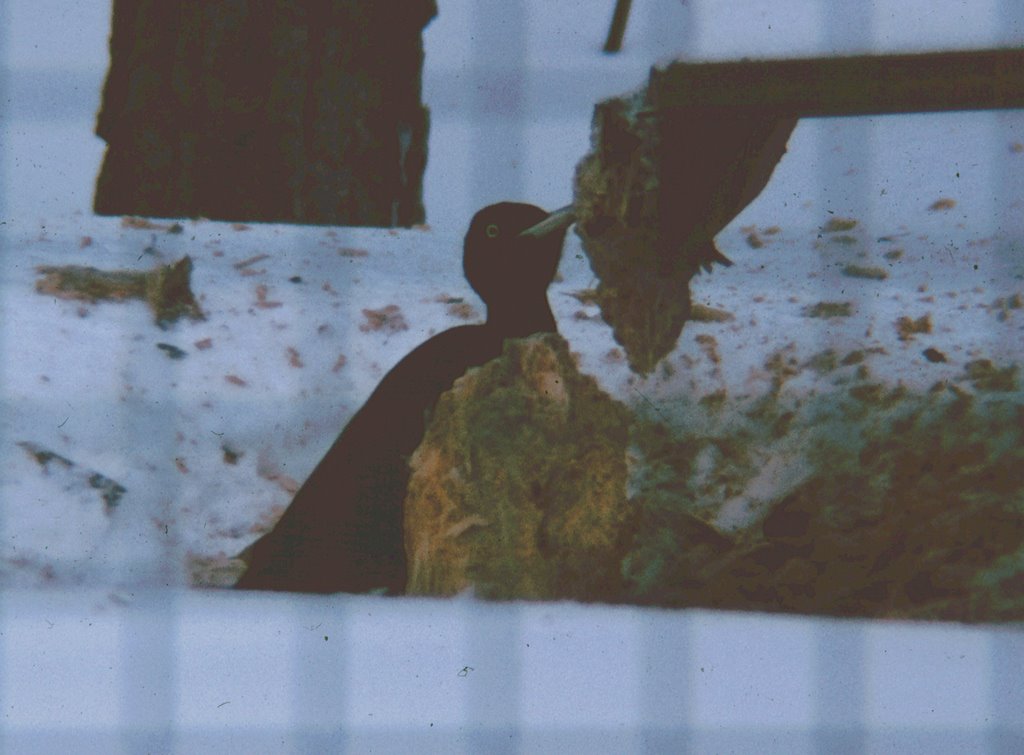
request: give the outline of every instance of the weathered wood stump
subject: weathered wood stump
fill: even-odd
[[[554,334],[538,334],[526,339],[506,341],[503,356],[465,374],[438,401],[422,443],[411,459],[412,474],[405,506],[405,535],[409,566],[409,595],[451,595],[471,587],[480,597],[622,601],[621,563],[632,537],[634,515],[626,494],[629,411],[598,388],[594,379],[578,373],[563,338]]]
[[[423,53],[421,30],[437,12],[434,0],[366,3],[352,0],[324,3],[295,0],[254,3],[115,0],[110,44],[111,61],[95,132],[109,144],[98,180],[94,205],[97,213],[260,221],[408,227],[425,219],[420,186],[426,159],[428,112],[420,100]]]

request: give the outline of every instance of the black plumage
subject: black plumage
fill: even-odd
[[[569,208],[550,214],[529,204],[502,203],[486,207],[475,214],[465,237],[463,267],[466,278],[488,307],[485,324],[456,327],[434,336],[402,359],[383,379],[303,485],[275,527],[242,554],[249,565],[235,588],[324,593],[383,590],[393,595],[404,591],[407,575],[403,528],[403,505],[410,473],[407,461],[421,441],[429,414],[441,393],[470,368],[484,364],[501,354],[505,339],[557,330],[545,291],[556,273],[567,228],[574,218]]]

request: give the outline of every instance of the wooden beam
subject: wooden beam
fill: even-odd
[[[701,63],[674,62],[664,69],[652,69],[648,97],[649,104],[655,108],[732,109],[775,113],[780,116],[817,117],[1024,108],[1024,49],[991,50],[916,54]]]

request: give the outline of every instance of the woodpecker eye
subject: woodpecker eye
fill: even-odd
[[[499,229],[497,225],[492,223],[486,227],[485,232],[488,238],[496,238],[499,234]]]

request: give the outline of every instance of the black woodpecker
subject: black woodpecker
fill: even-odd
[[[384,378],[352,419],[301,488],[274,528],[240,555],[249,565],[235,588],[319,593],[384,591],[388,594],[401,594],[406,589],[407,569],[403,530],[404,502],[410,472],[407,461],[422,440],[427,419],[440,395],[470,368],[479,366],[501,355],[504,340],[557,330],[546,292],[558,266],[567,229],[576,219],[571,206],[549,214],[534,205],[505,202],[482,208],[473,218],[464,240],[463,269],[467,280],[488,307],[485,324],[454,327],[434,336],[408,354]]]

